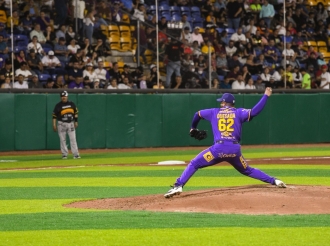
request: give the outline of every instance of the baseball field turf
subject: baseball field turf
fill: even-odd
[[[60,154],[10,155],[0,155],[0,245],[8,246],[13,245],[182,245],[264,245],[270,246],[303,245],[330,245],[330,214],[290,215],[249,215],[227,214],[163,212],[137,211],[117,211],[68,208],[62,205],[83,200],[138,196],[154,194],[163,195],[183,170],[185,166],[134,165],[148,163],[152,164],[166,160],[179,160],[188,161],[204,148],[194,150],[190,149],[166,150],[149,149],[142,151],[111,152],[89,153],[81,152],[82,160],[60,160]],[[330,165],[319,165],[314,163],[301,165],[258,165],[257,167],[271,175],[280,178],[288,184],[321,185],[330,187]],[[215,187],[241,186],[253,184],[261,184],[261,182],[241,175],[229,165],[206,168],[198,171],[185,187],[183,191],[199,190]],[[330,156],[329,147],[325,146],[266,148],[259,147],[242,149],[245,158],[268,158]]]

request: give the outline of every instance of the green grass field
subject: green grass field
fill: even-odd
[[[110,198],[136,196],[151,194],[163,194],[181,173],[184,166],[156,166],[120,165],[124,164],[155,163],[159,161],[176,159],[187,161],[194,157],[199,151],[193,150],[162,151],[155,149],[149,149],[145,151],[133,152],[108,152],[93,154],[82,154],[82,159],[76,160],[59,160],[60,154],[53,155],[6,156],[0,155],[0,245],[8,246],[13,245],[143,245],[264,245],[270,246],[303,245],[329,245],[330,237],[330,215],[262,215],[258,216],[252,215],[194,213],[168,213],[141,211],[113,211],[67,208],[62,205],[75,201],[102,198]],[[259,168],[289,184],[305,184],[330,186],[330,165],[258,165]],[[218,187],[260,184],[261,182],[242,176],[229,166],[217,166],[199,170],[185,187],[184,191]],[[254,148],[242,149],[246,158],[297,157],[308,156],[329,156],[329,151],[326,147],[314,146],[316,147],[268,148]],[[18,168],[28,168],[24,170],[11,170]],[[66,168],[51,168],[62,166]]]

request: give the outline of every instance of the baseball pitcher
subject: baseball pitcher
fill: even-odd
[[[210,121],[214,137],[214,144],[196,156],[188,165],[181,175],[176,181],[172,189],[169,190],[164,196],[168,198],[181,193],[183,187],[198,169],[213,165],[225,161],[229,163],[238,171],[242,174],[276,186],[282,188],[286,188],[285,183],[280,180],[270,176],[260,170],[250,167],[244,158],[241,152],[240,139],[241,139],[242,123],[250,121],[262,111],[272,93],[272,89],[267,87],[263,96],[259,102],[251,109],[235,108],[235,99],[233,95],[229,93],[223,94],[221,98],[217,99],[220,103],[220,108],[207,109],[199,111],[194,115],[190,132],[190,136],[199,140],[201,140],[207,137],[207,133],[196,129],[200,119],[204,119]]]
[[[78,110],[76,106],[72,101],[68,101],[68,94],[67,90],[60,93],[61,98],[61,102],[56,105],[53,112],[53,128],[54,132],[58,131],[58,133],[60,140],[60,144],[62,155],[62,159],[67,159],[68,153],[66,142],[66,134],[68,134],[70,141],[71,150],[74,157],[74,159],[80,159],[80,157],[76,140],[76,134],[75,130],[78,126]],[[56,127],[56,119],[58,123]]]

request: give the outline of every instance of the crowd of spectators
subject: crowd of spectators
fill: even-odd
[[[329,89],[330,82],[329,63],[317,47],[307,45],[307,41],[324,42],[323,52],[330,51],[330,14],[329,9],[320,2],[315,7],[311,7],[302,0],[286,0],[286,10],[283,9],[283,1],[277,0],[161,0],[158,4],[165,6],[190,7],[198,7],[200,17],[194,18],[187,12],[179,12],[180,20],[160,10],[153,9],[154,1],[144,0],[35,0],[13,1],[12,16],[10,10],[10,1],[0,0],[0,88],[102,88],[106,89],[153,88],[181,88],[262,89],[266,86],[274,88],[318,88]],[[141,58],[141,65],[133,68],[127,65],[120,69],[117,62],[110,63],[113,52],[101,27],[116,23],[121,24],[126,14],[130,19],[130,25],[136,25],[137,20],[142,22],[139,29],[135,28],[134,38],[140,37],[140,47],[135,50],[136,60]],[[144,51],[151,50],[155,55],[157,48],[159,52],[159,59],[165,66],[166,81],[161,81],[161,77],[157,72],[157,64],[148,63]],[[156,19],[155,11],[159,11],[159,33],[155,33]],[[173,20],[180,23],[173,31]],[[14,43],[14,50],[10,50],[12,38]],[[158,34],[159,47],[155,41]]]

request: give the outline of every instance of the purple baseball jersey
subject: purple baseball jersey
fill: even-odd
[[[175,185],[180,186],[184,186],[198,169],[217,164],[225,161],[229,163],[238,171],[242,174],[259,180],[267,183],[274,184],[275,182],[275,178],[255,168],[250,167],[244,157],[242,156],[241,149],[239,142],[241,140],[242,124],[249,121],[261,112],[267,102],[268,96],[264,95],[258,103],[251,109],[236,108],[227,106],[220,108],[216,108],[201,110],[195,114],[192,124],[192,129],[196,128],[200,119],[204,119],[210,121],[214,137],[214,144],[197,155],[188,165],[180,177],[176,181]]]
[[[251,109],[247,109],[230,107],[227,106],[222,108],[214,108],[210,109],[202,110],[198,112],[199,117],[206,120],[210,121],[214,138],[215,143],[221,140],[226,141],[235,141],[239,142],[241,138],[242,123],[250,120]]]

